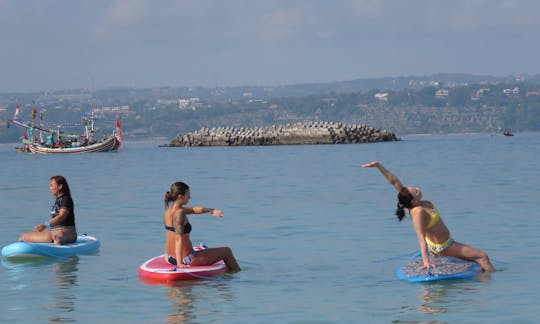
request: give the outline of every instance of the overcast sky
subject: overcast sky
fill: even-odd
[[[174,86],[196,86],[273,85],[335,81],[388,76],[427,75],[435,73],[466,73],[502,76],[521,73],[540,74],[540,1],[536,0],[292,0],[110,0],[0,0],[0,92],[53,90],[84,87],[132,86],[141,87]]]

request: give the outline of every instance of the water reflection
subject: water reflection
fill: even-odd
[[[76,310],[76,296],[72,289],[78,285],[78,275],[77,275],[79,259],[76,255],[72,257],[59,260],[54,258],[34,257],[26,258],[14,261],[2,260],[2,264],[7,270],[11,278],[12,286],[17,287],[17,291],[21,292],[21,297],[27,294],[33,294],[34,290],[46,289],[51,299],[43,299],[44,301],[52,299],[52,305],[49,306],[45,305],[38,307],[48,309],[53,315],[47,317],[49,322],[75,322],[73,315]],[[51,271],[55,275],[50,279],[46,278]],[[23,299],[23,305],[28,302],[28,299]],[[24,310],[27,306],[21,306]]]
[[[418,308],[419,311],[425,314],[438,314],[445,313],[450,310],[447,306],[446,298],[448,294],[449,286],[445,285],[422,285],[421,288],[422,294],[418,296],[419,303]]]
[[[172,324],[177,323],[187,323],[194,322],[197,316],[197,309],[204,309],[204,314],[219,315],[219,308],[212,309],[212,304],[219,304],[226,301],[234,300],[235,298],[227,282],[189,281],[178,282],[168,288],[166,292],[166,297],[172,301],[172,309],[170,313],[167,317],[166,323]],[[206,303],[208,305],[201,305]]]
[[[475,302],[474,298],[469,297],[475,295],[480,288],[478,283],[489,279],[489,276],[483,276],[481,275],[476,278],[479,280],[467,281],[455,281],[436,283],[428,283],[420,285],[421,293],[417,298],[420,301],[417,307],[419,311],[425,314],[440,314],[449,312],[455,309],[455,302],[458,301],[461,303],[465,302],[470,304]]]
[[[78,275],[77,275],[79,259],[76,255],[64,262],[56,263],[52,266],[55,274],[54,280],[54,284],[57,288],[53,297],[54,303],[51,308],[61,313],[58,315],[49,317],[49,322],[75,322],[76,320],[70,316],[76,309],[76,296],[74,292],[72,292],[72,288],[77,286]]]
[[[175,287],[169,288],[166,292],[166,297],[170,299],[173,303],[171,312],[167,318],[167,323],[181,323],[188,322],[194,319],[194,308],[193,283],[188,283]]]

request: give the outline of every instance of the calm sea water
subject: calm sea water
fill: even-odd
[[[0,241],[2,246],[15,241],[20,233],[47,219],[53,200],[48,191],[48,178],[60,173],[68,178],[76,206],[76,219],[79,232],[96,236],[103,243],[98,254],[38,263],[16,264],[4,262],[0,269],[0,322],[42,322],[199,323],[320,323],[335,322],[404,323],[427,322],[472,323],[537,322],[540,281],[535,275],[540,267],[539,231],[540,134],[518,134],[514,137],[484,135],[408,136],[402,142],[348,145],[210,148],[159,148],[157,143],[125,143],[120,153],[80,155],[44,156],[15,153],[12,145],[0,145],[0,198],[3,211]],[[425,284],[413,284],[396,279],[395,270],[417,251],[417,241],[409,219],[399,223],[394,216],[395,191],[375,169],[362,169],[359,165],[372,160],[380,160],[407,185],[421,186],[426,199],[434,201],[456,240],[473,245],[488,252],[499,271],[475,280]],[[172,287],[145,285],[138,280],[137,269],[142,262],[162,252],[164,237],[162,219],[164,194],[171,183],[180,179],[191,186],[193,204],[223,209],[224,217],[219,219],[206,215],[191,215],[193,243],[205,242],[209,246],[231,246],[244,271],[213,280],[191,282]]]

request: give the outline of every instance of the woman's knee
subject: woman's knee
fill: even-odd
[[[225,251],[226,254],[230,256],[231,256],[233,255],[232,250],[230,247],[224,247]]]

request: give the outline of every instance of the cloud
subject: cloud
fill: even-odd
[[[302,25],[304,25],[304,17],[294,12],[287,10],[280,10],[264,14],[263,13],[259,28],[262,34],[261,36],[266,39],[272,41],[287,39],[297,36],[303,33],[302,29]]]
[[[433,2],[416,8],[417,13],[416,18],[423,20],[426,27],[438,29],[446,29],[450,31],[465,31],[486,30],[492,28],[497,28],[503,26],[507,28],[519,28],[527,26],[540,26],[540,2],[534,1],[498,0],[457,0],[447,3]]]
[[[120,38],[133,38],[137,34],[137,30],[142,27],[151,12],[151,3],[146,0],[114,0],[97,18],[97,20],[92,28],[92,33],[97,39],[104,40],[112,40]]]
[[[457,70],[475,72],[482,63],[487,72],[497,73],[503,68],[498,64],[489,64],[485,57],[515,62],[512,66],[504,63],[505,71],[537,70],[537,44],[532,40],[540,31],[540,0],[460,0],[444,1],[422,0],[340,0],[336,1],[290,0],[257,1],[249,0],[104,0],[84,1],[0,0],[0,37],[6,50],[0,52],[0,69],[5,76],[5,88],[14,88],[13,79],[19,76],[21,85],[32,81],[25,75],[32,74],[62,76],[67,84],[78,75],[85,77],[91,73],[109,83],[122,83],[124,79],[141,79],[145,82],[174,83],[180,79],[195,82],[280,82],[294,80],[317,80],[350,78],[363,75],[392,75],[404,73]],[[41,77],[39,81],[49,87],[45,79]]]
[[[384,2],[383,0],[352,0],[352,9],[361,14],[361,15],[368,16],[377,15],[381,13],[381,10],[383,6]]]
[[[7,12],[9,8],[9,5],[8,0],[0,0],[0,22],[2,21],[4,17],[8,17],[9,15],[9,13]]]
[[[105,22],[111,25],[126,26],[130,26],[144,19],[145,14],[147,11],[148,4],[146,0],[115,0],[110,6],[107,10],[105,14]]]

